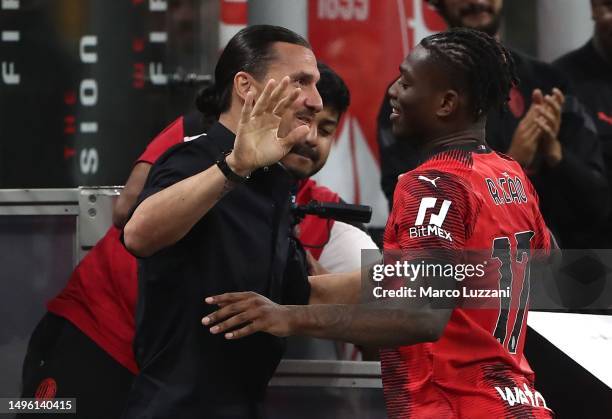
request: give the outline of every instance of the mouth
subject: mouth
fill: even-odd
[[[473,16],[478,17],[484,15],[493,16],[494,12],[492,8],[486,5],[475,4],[471,4],[465,8],[460,11],[460,16],[463,17]]]
[[[399,117],[400,115],[400,111],[399,106],[395,105],[394,102],[390,102],[391,110],[390,119],[395,119]]]
[[[307,146],[301,145],[295,145],[290,152],[290,153],[307,159],[313,162],[317,161],[318,157],[318,153],[312,148]]]

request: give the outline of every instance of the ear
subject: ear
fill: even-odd
[[[234,80],[233,82],[234,86],[234,90],[239,97],[244,101],[248,92],[253,91],[256,98],[258,94],[256,87],[254,78],[248,73],[241,71],[234,76]]]
[[[440,117],[448,117],[457,111],[459,107],[459,100],[460,102],[459,94],[454,90],[448,90],[440,96],[440,100],[438,109],[436,115]]]

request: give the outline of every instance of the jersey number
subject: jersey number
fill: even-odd
[[[525,310],[528,304],[530,284],[530,243],[535,234],[533,231],[514,233],[516,244],[516,262],[525,265],[524,276],[521,289],[519,305],[511,334],[507,346],[509,352],[515,354],[517,349],[523,324],[525,317]],[[500,274],[499,285],[500,290],[511,290],[510,295],[512,295],[514,275],[513,275],[511,255],[511,243],[509,237],[500,237],[493,240],[492,258],[498,259],[501,263],[499,270]],[[495,328],[492,335],[503,345],[506,339],[509,323],[508,318],[511,305],[511,297],[500,297],[500,306],[498,318]]]

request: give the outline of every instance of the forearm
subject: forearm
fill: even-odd
[[[147,257],[164,248],[175,243],[185,236],[198,221],[228,192],[233,188],[234,184],[229,181],[217,166],[213,165],[205,171],[185,179],[145,199],[136,209],[133,215],[126,225],[124,231],[124,239],[126,247],[135,255],[141,257]]]
[[[309,280],[311,287],[311,291],[309,304],[355,304],[359,302],[359,297],[361,289],[361,270],[348,273],[330,274],[314,276],[310,276]]]
[[[357,305],[325,305],[289,306],[292,325],[293,334],[345,341],[367,346],[386,347],[392,347],[427,342],[436,341],[441,335],[443,328],[438,326],[440,321],[446,322],[450,314],[439,310],[433,311],[428,309],[409,311],[398,309],[390,309],[369,305],[361,304]]]
[[[136,164],[132,170],[128,179],[125,184],[124,188],[117,200],[113,209],[113,224],[118,228],[123,228],[129,216],[130,211],[136,202],[143,188],[150,170],[152,164],[142,161]]]

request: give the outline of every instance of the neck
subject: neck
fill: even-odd
[[[604,45],[599,36],[598,36],[596,32],[593,37],[593,44],[596,51],[601,58],[606,62],[611,65],[612,65],[612,55],[611,51],[606,50],[605,46]]]
[[[232,111],[221,114],[219,117],[219,122],[235,134],[236,134],[239,122],[240,114],[236,115],[236,112],[230,112]]]
[[[486,145],[485,126],[478,126],[466,130],[454,132],[450,134],[438,137],[427,142],[423,147],[423,151],[426,152],[430,151],[434,149],[452,146],[469,144],[482,145]]]

